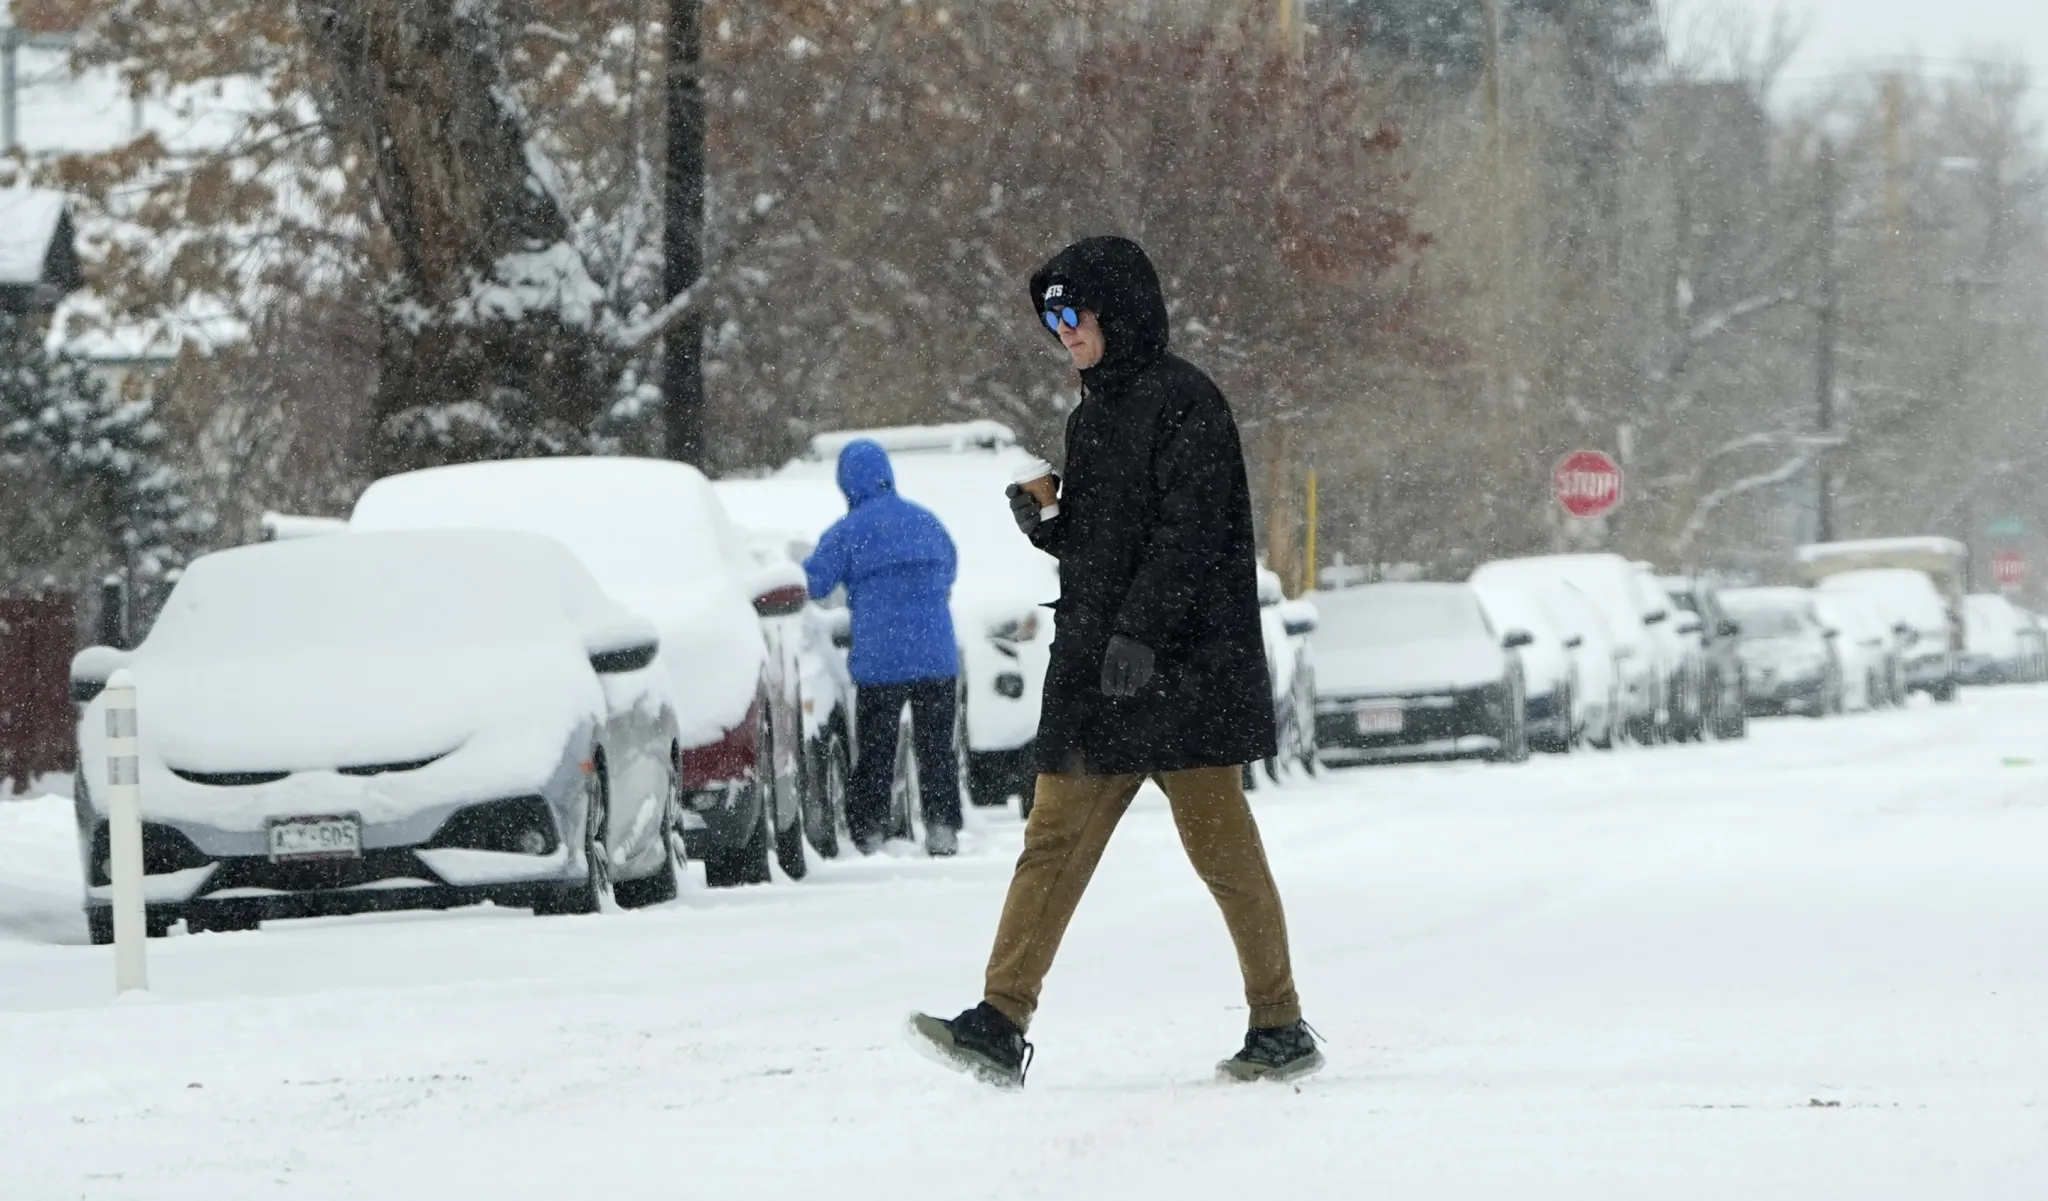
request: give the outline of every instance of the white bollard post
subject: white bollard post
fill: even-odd
[[[105,689],[107,794],[109,815],[110,869],[117,994],[147,989],[146,954],[146,911],[143,890],[143,869],[136,690],[129,670],[115,671]]]

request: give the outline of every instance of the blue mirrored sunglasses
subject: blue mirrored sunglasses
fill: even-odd
[[[1049,309],[1042,314],[1045,323],[1051,332],[1058,333],[1063,325],[1067,328],[1078,328],[1078,313],[1073,307],[1063,307],[1055,310]]]

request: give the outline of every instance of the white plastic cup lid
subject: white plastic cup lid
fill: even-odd
[[[1013,480],[1019,484],[1024,484],[1052,474],[1052,465],[1042,458],[1035,458],[1019,466]]]

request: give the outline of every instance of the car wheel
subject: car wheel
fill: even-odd
[[[536,915],[585,915],[600,912],[606,898],[613,894],[610,858],[605,839],[609,814],[609,793],[605,760],[601,754],[594,757],[593,769],[585,775],[584,853],[588,869],[584,880],[566,887],[554,898],[535,905]]]
[[[1942,681],[1929,690],[1934,700],[1938,703],[1952,703],[1958,699],[1958,682],[1952,675]]]
[[[739,847],[712,846],[704,857],[707,885],[716,889],[772,882],[769,863],[772,840],[770,833],[772,822],[768,798],[761,798],[761,807],[748,841]],[[762,786],[758,779],[748,786],[759,790]]]
[[[192,934],[209,933],[229,933],[254,931],[260,927],[260,919],[251,918],[207,917],[189,915],[186,919],[187,931]],[[157,931],[156,923],[149,923],[151,937],[163,937],[169,930],[166,922],[162,932]]]
[[[112,945],[114,938],[112,908],[92,908],[85,911],[90,942],[96,946]],[[145,912],[145,934],[147,938],[167,938],[175,919],[170,917],[162,917]],[[249,928],[254,928],[253,922]]]
[[[644,879],[616,882],[613,895],[621,908],[640,908],[674,900],[678,894],[678,876],[684,864],[681,839],[677,835],[679,806],[681,802],[680,781],[672,754],[664,816],[658,836],[664,849],[662,865],[658,871]]]
[[[835,725],[812,744],[807,760],[804,813],[806,834],[814,850],[826,859],[837,858],[840,852],[840,831],[843,824],[850,771],[845,740]]]

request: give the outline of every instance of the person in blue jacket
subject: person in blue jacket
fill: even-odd
[[[955,543],[931,511],[897,495],[893,467],[883,446],[864,438],[845,445],[837,462],[837,480],[850,511],[825,532],[804,565],[811,596],[822,599],[844,584],[851,618],[850,673],[856,686],[857,749],[847,801],[847,821],[857,847],[871,854],[885,839],[899,717],[906,703],[910,706],[928,852],[939,857],[955,853],[962,817],[957,756],[953,740],[959,655],[948,599],[958,569]]]

